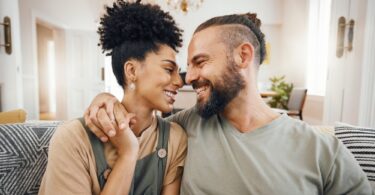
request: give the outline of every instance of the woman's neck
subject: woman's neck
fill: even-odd
[[[139,137],[145,129],[149,127],[152,123],[154,110],[147,107],[143,101],[133,93],[129,92],[127,92],[124,96],[122,102],[122,103],[127,111],[127,112],[135,114],[136,123],[132,126],[132,130],[137,137]]]

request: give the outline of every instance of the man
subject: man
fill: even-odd
[[[168,119],[177,122],[188,132],[188,150],[181,189],[181,194],[288,194],[373,194],[368,179],[351,154],[336,137],[323,134],[314,130],[305,123],[274,112],[262,100],[257,89],[257,79],[258,69],[264,58],[265,53],[264,36],[260,30],[260,23],[255,14],[235,14],[213,18],[201,24],[195,31],[188,49],[188,66],[186,78],[186,82],[192,85],[197,94],[197,103],[195,107],[179,112]],[[86,114],[86,119],[95,134],[105,140],[107,135],[113,134],[115,127],[110,122],[106,114],[99,116],[100,122],[96,121],[96,109],[108,99],[113,102],[114,98],[104,95],[98,97]],[[122,114],[117,114],[117,124],[128,124],[128,120]],[[114,103],[105,103],[110,106],[106,110],[111,110]],[[101,126],[102,131],[96,126]],[[113,112],[109,111],[110,117]]]

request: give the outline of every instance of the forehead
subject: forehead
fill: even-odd
[[[194,56],[201,54],[208,54],[216,51],[217,52],[223,52],[224,46],[225,46],[221,40],[220,37],[221,31],[220,27],[214,26],[216,27],[210,27],[194,34],[191,41],[190,41],[188,49],[188,58],[189,62]]]

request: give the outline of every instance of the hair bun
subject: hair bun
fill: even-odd
[[[182,30],[176,27],[176,25],[173,19],[168,13],[161,10],[159,6],[148,4],[141,4],[139,0],[133,3],[122,0],[117,0],[112,7],[105,6],[105,14],[101,17],[98,32],[100,36],[100,45],[102,46],[103,52],[110,51],[128,41],[134,42],[141,41],[166,42],[173,40],[180,40]],[[175,43],[177,47],[181,46],[181,43]]]
[[[261,20],[257,18],[257,14],[255,13],[247,13],[245,14],[244,14],[247,18],[253,22],[259,29],[261,25]]]

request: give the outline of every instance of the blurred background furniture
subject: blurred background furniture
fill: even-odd
[[[262,98],[266,98],[275,96],[278,94],[276,92],[272,91],[260,91],[260,94]]]
[[[26,118],[26,114],[25,110],[21,109],[15,109],[17,110],[13,110],[5,112],[0,112],[0,124],[13,123],[20,123],[25,122]]]
[[[298,116],[300,120],[303,120],[303,116],[302,114],[304,105],[306,98],[307,93],[307,89],[303,88],[293,88],[288,101],[288,110],[273,108],[274,111],[281,113],[285,113],[289,115],[290,116]]]

